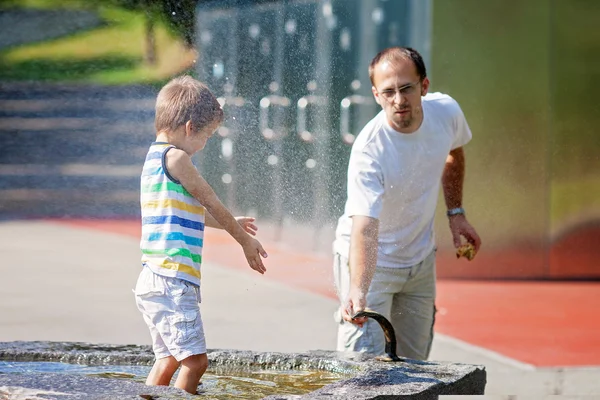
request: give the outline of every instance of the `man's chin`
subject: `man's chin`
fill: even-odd
[[[394,121],[397,126],[403,128],[407,128],[411,126],[412,122],[412,118],[399,118]]]

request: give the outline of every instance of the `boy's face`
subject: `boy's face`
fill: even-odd
[[[197,131],[191,130],[186,136],[186,141],[189,147],[189,151],[193,154],[203,149],[204,149],[209,138],[213,136],[214,133],[221,124],[219,121],[214,121],[214,122]]]

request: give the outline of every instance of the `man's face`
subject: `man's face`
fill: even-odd
[[[394,61],[383,61],[376,65],[373,76],[374,85],[372,89],[375,99],[385,112],[389,123],[396,130],[403,133],[412,133],[419,127],[422,121],[422,110],[421,97],[427,93],[429,82],[427,78],[421,81],[414,64],[410,59]]]

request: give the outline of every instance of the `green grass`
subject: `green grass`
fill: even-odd
[[[105,23],[103,26],[66,37],[17,47],[0,52],[0,80],[23,81],[77,82],[82,83],[110,84],[151,83],[161,82],[189,68],[196,56],[194,51],[186,47],[181,40],[172,36],[161,21],[157,21],[155,27],[157,64],[148,66],[144,61],[145,18],[142,13],[123,9],[113,6],[99,6],[94,9]],[[69,1],[27,0],[4,2],[3,7],[17,4],[21,7],[50,8],[87,8],[87,2],[73,0]]]

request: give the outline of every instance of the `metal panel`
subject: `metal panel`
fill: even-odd
[[[317,56],[321,50],[321,43],[329,38],[319,35],[319,1],[299,1],[297,2],[288,2],[285,7],[284,60],[284,73],[282,79],[282,92],[292,102],[287,124],[290,133],[283,141],[285,154],[283,167],[284,181],[284,194],[285,214],[300,222],[310,222],[314,219],[317,201],[325,194],[316,195],[320,187],[316,176],[322,160],[317,160],[317,142],[324,139],[318,116],[321,108],[326,107],[326,97],[322,95],[322,89],[317,79]]]
[[[218,194],[228,199],[228,204],[237,211],[257,213],[261,218],[268,218],[281,228],[284,218],[314,227],[315,233],[325,224],[333,223],[342,213],[345,199],[347,161],[353,137],[379,111],[372,97],[368,75],[368,63],[379,50],[392,45],[407,45],[415,28],[410,25],[411,0],[289,0],[251,5],[247,2],[233,7],[225,3],[213,2],[211,7],[199,7],[199,39],[202,62],[198,65],[199,73],[222,99],[227,116],[223,137],[209,141],[202,164],[206,175]],[[206,30],[219,31],[218,38],[205,34]]]
[[[230,104],[239,104],[230,100],[235,94],[238,65],[237,35],[232,35],[237,29],[237,11],[233,9],[199,9],[198,16],[197,43],[199,43],[199,58],[197,64],[199,78],[208,85],[215,95],[220,96],[220,101],[224,107],[226,118],[222,127],[214,138],[208,141],[206,148],[197,157],[197,163],[200,167],[203,175],[209,182],[219,197],[231,207],[235,207],[234,187],[238,182],[232,178],[237,176],[235,163],[237,156],[234,151],[235,136],[239,129],[236,120],[237,107],[230,107]]]

